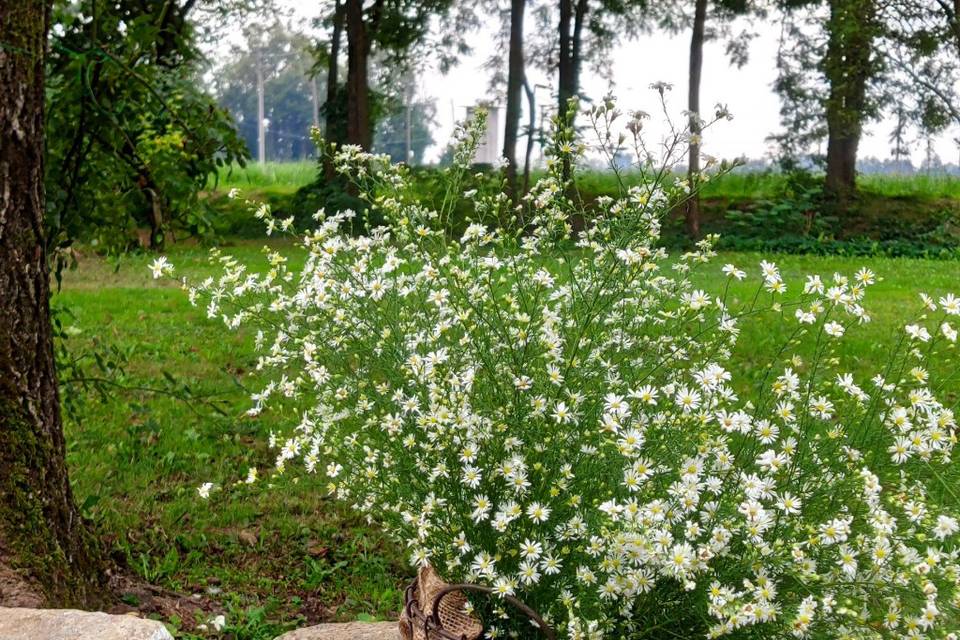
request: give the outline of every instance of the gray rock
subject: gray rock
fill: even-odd
[[[97,612],[85,612],[73,610],[12,608],[0,608],[0,640],[174,640],[162,623],[129,615],[113,615]]]
[[[400,640],[398,622],[352,622],[350,623],[330,623],[307,627],[289,632],[280,636],[275,640]]]

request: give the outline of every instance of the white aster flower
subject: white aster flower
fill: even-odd
[[[174,270],[174,266],[169,261],[166,256],[160,256],[153,261],[149,266],[151,272],[154,279],[157,279],[163,276],[169,276],[173,274]]]
[[[840,324],[834,321],[830,321],[824,325],[824,331],[829,335],[833,337],[841,337],[844,333],[844,327]]]

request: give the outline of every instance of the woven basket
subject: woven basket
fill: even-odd
[[[469,591],[486,594],[493,594],[492,588],[469,584],[450,584],[445,582],[431,566],[427,565],[419,570],[417,578],[406,588],[404,608],[399,621],[400,634],[406,640],[479,640],[484,632],[483,626],[477,618],[466,611],[467,599],[463,592]],[[503,596],[504,600],[510,603],[530,618],[548,640],[555,640],[555,633],[536,612],[513,596]]]

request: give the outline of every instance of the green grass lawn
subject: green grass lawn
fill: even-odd
[[[246,166],[233,165],[221,169],[214,184],[207,186],[225,191],[232,188],[249,189],[260,189],[267,188],[292,192],[314,180],[317,176],[318,166],[316,161],[310,160],[293,162],[269,162],[262,164],[253,161],[249,161]]]
[[[396,617],[408,573],[401,549],[388,542],[380,531],[325,499],[318,484],[292,470],[290,477],[268,478],[274,455],[265,446],[272,422],[286,418],[267,413],[256,419],[244,417],[249,389],[256,387],[250,335],[227,332],[219,321],[207,320],[203,309],[189,306],[185,293],[168,282],[151,280],[146,267],[154,255],[133,255],[115,265],[94,256],[82,258],[78,269],[67,273],[53,303],[69,308],[71,315],[62,315],[74,349],[81,350],[95,343],[115,345],[129,356],[123,384],[132,387],[159,387],[164,371],[191,385],[195,393],[221,401],[226,414],[147,391],[126,390],[84,398],[80,420],[68,422],[69,461],[77,499],[109,540],[114,553],[150,583],[187,593],[201,593],[220,603],[230,625],[223,636],[244,640],[264,640],[294,626],[321,621]],[[799,288],[806,273],[852,272],[867,263],[884,279],[871,289],[867,304],[875,322],[851,330],[845,349],[853,369],[863,373],[875,371],[887,361],[889,336],[920,309],[919,290],[935,295],[960,288],[960,262],[899,259],[860,259],[784,256],[777,259],[788,286]],[[750,381],[764,374],[762,364],[784,339],[786,323],[756,322],[745,325],[737,360]],[[178,273],[196,279],[214,273],[204,248],[178,245],[167,252]],[[724,282],[718,268],[730,261],[756,276],[761,255],[723,253],[698,279],[707,290],[719,291]],[[252,266],[264,264],[259,242],[242,242],[223,248]],[[227,487],[200,500],[195,487],[208,480]],[[238,485],[252,465],[267,479],[252,485]],[[186,638],[196,620],[167,620]],[[732,297],[745,301],[753,295],[754,285],[732,288]],[[955,377],[948,388],[955,397],[960,387]]]
[[[314,160],[291,162],[268,162],[262,165],[252,161],[244,167],[234,165],[221,169],[215,183],[208,186],[223,191],[236,187],[245,190],[265,190],[288,193],[308,184],[316,178],[318,166]],[[951,176],[918,174],[901,176],[895,175],[865,174],[859,177],[859,184],[862,191],[868,194],[888,198],[919,198],[923,199],[960,198],[960,179]],[[702,193],[705,198],[724,198],[740,200],[754,200],[772,197],[783,185],[784,177],[778,173],[735,172],[705,186]],[[617,190],[615,175],[610,172],[590,170],[579,173],[578,182],[585,193],[612,194]],[[628,171],[625,175],[627,183],[636,176]]]
[[[894,256],[955,259],[960,253],[960,178],[920,174],[909,176],[864,175],[859,178],[857,195],[847,213],[839,214],[819,198],[820,177],[793,178],[774,172],[734,172],[704,184],[701,193],[701,232],[721,234],[721,246],[728,250],[852,256]],[[316,183],[317,163],[307,162],[252,164],[223,169],[216,182],[209,185],[203,199],[209,204],[216,236],[230,238],[258,238],[263,229],[250,215],[245,199],[268,204],[279,218],[294,217],[299,228],[306,229],[316,209],[356,208],[359,204],[337,188]],[[578,194],[589,209],[602,196],[618,197],[622,190],[617,175],[609,171],[585,170],[577,174]],[[408,187],[410,196],[437,208],[445,196],[436,168],[419,168],[412,172]],[[669,247],[690,247],[680,209],[666,219],[661,239]],[[484,191],[495,188],[493,177],[481,172],[470,176],[468,188]],[[452,214],[454,228],[462,228],[472,209],[467,201],[460,201]],[[620,177],[625,188],[641,180],[638,172],[624,172]],[[228,199],[227,192],[237,187],[245,198]]]
[[[960,198],[960,179],[951,176],[918,174],[912,175],[895,175],[865,174],[858,177],[858,188],[865,194],[887,198],[908,198],[927,199]],[[759,200],[773,197],[784,187],[785,178],[781,173],[736,171],[703,186],[701,193],[705,199],[722,198],[733,200]],[[578,182],[583,190],[589,193],[612,193],[616,191],[616,178],[610,171],[590,171],[579,174]],[[626,182],[636,178],[636,174],[626,172]]]
[[[204,480],[227,486],[245,477],[249,466],[257,466],[265,477],[275,455],[265,445],[270,423],[245,417],[253,355],[246,335],[229,333],[189,305],[181,289],[152,281],[144,267],[153,256],[137,256],[124,260],[119,268],[96,258],[85,258],[77,271],[68,273],[54,303],[68,307],[72,316],[65,319],[77,350],[97,341],[115,345],[129,354],[125,385],[160,388],[164,371],[191,385],[195,392],[224,402],[227,418],[202,406],[192,407],[179,400],[138,390],[112,393],[106,402],[95,396],[84,399],[80,421],[67,423],[68,457],[77,499],[110,540],[115,554],[152,584],[186,593],[210,594],[223,605],[232,639],[271,639],[290,627],[325,620],[348,620],[367,615],[388,617],[396,615],[406,572],[395,548],[386,543],[380,532],[327,501],[309,479],[283,479],[229,488],[201,501],[195,489]],[[204,274],[205,249],[178,247],[171,252],[184,274]],[[198,620],[173,620],[175,627],[190,629]]]

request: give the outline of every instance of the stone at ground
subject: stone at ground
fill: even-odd
[[[5,640],[174,640],[162,623],[129,615],[112,615],[104,613],[54,609],[0,608],[0,639]]]
[[[330,623],[307,627],[289,632],[280,636],[275,640],[400,640],[398,622],[377,622],[371,623],[357,622],[349,623]]]

